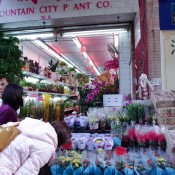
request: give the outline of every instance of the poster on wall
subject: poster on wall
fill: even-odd
[[[175,30],[175,0],[159,0],[159,10],[160,26],[160,30]]]
[[[162,67],[162,87],[164,91],[175,90],[175,71],[174,67],[175,63],[175,31],[163,31],[165,32],[161,32],[161,47],[162,55],[161,53]]]

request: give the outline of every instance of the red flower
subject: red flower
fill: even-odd
[[[69,142],[63,145],[62,144],[62,149],[72,149],[72,141],[69,141]]]
[[[165,140],[165,138],[164,134],[160,134],[158,137],[158,143],[164,142]]]
[[[123,147],[116,147],[115,150],[116,155],[119,156],[124,156],[126,153],[127,149]]]
[[[150,141],[154,142],[155,141],[157,140],[158,136],[158,134],[154,131],[150,131],[149,133],[149,137]]]
[[[128,135],[129,139],[133,140],[134,139],[136,138],[135,131],[135,129],[133,128],[129,128],[128,131]]]

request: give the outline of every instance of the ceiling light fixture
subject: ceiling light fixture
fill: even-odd
[[[69,59],[63,54],[61,54],[61,56],[55,51],[48,46],[48,45],[43,42],[39,40],[32,40],[34,41],[30,41],[37,46],[42,49],[47,53],[56,59],[62,61],[68,65],[69,67],[73,67],[74,66],[78,69],[76,65],[72,63],[70,63]]]
[[[42,33],[38,34],[33,34],[19,35],[14,36],[21,40],[23,39],[32,40],[40,38],[47,38],[54,37],[54,34],[52,33]]]
[[[89,64],[93,66],[94,69],[98,76],[99,74],[100,76],[100,73],[93,62],[92,61],[88,54],[86,53],[88,52],[83,52],[84,57],[89,60]],[[75,44],[76,44],[78,48],[82,48],[80,47],[82,46],[79,40],[77,39],[79,38],[74,38],[73,40]]]
[[[117,47],[118,47],[119,43],[119,36],[120,35],[116,34],[114,36],[114,46]]]
[[[65,62],[69,67],[73,67],[70,63],[63,58],[48,46],[43,42],[39,40],[30,41],[32,42],[32,43],[44,50],[44,51],[58,60]]]
[[[85,31],[69,32],[63,33],[63,37],[69,37],[84,36],[98,35],[111,34],[116,34],[120,33],[127,32],[127,30],[122,28],[120,29],[115,29],[101,30],[97,30]],[[77,46],[79,47],[78,44]]]

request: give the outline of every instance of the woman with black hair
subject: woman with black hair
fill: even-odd
[[[23,97],[22,99],[23,93],[23,88],[17,84],[11,83],[6,86],[2,95],[3,104],[1,105],[0,110],[0,125],[5,124],[8,122],[17,122],[18,120],[17,110],[21,107],[19,106],[23,106]]]

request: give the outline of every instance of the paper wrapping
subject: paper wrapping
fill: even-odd
[[[160,91],[158,92],[151,92],[150,100],[151,100],[155,108],[162,108],[171,107],[175,107],[175,100],[171,94],[168,92]]]
[[[171,126],[166,126],[165,129],[165,136],[167,144],[167,149],[165,150],[169,153],[175,153],[175,125]]]

